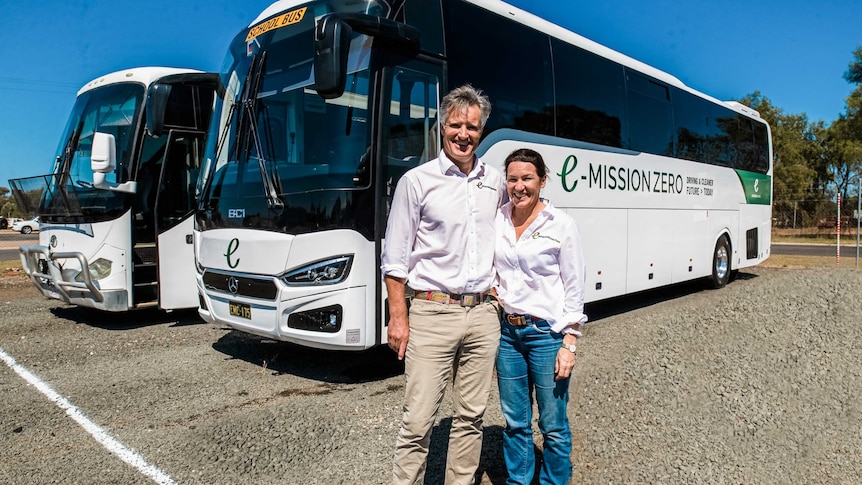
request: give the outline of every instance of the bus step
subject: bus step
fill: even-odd
[[[140,243],[133,246],[133,261],[137,264],[155,264],[158,260],[158,252],[155,243]]]
[[[133,288],[134,302],[134,307],[140,307],[143,305],[158,301],[158,285],[154,282],[152,283],[135,283]]]

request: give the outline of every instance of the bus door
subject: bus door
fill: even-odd
[[[154,212],[158,269],[158,295],[159,307],[166,310],[181,308],[193,308],[198,306],[198,297],[195,278],[196,273],[193,240],[194,209],[196,205],[195,188],[200,168],[200,157],[203,152],[206,134],[198,131],[171,130],[167,143],[156,195]]]
[[[440,149],[440,131],[437,122],[437,111],[439,103],[442,66],[415,61],[404,65],[384,70],[384,94],[380,112],[381,126],[379,140],[381,168],[378,179],[377,238],[377,254],[379,259],[383,237],[385,237],[386,223],[397,183],[403,174],[410,169],[437,157]],[[388,320],[388,308],[382,277],[378,277],[379,310],[378,315],[380,343],[385,344]],[[380,265],[378,260],[378,273]]]

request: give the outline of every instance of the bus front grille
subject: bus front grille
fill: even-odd
[[[229,294],[235,296],[239,296],[269,300],[275,300],[278,292],[278,289],[273,278],[252,277],[244,275],[239,275],[223,273],[216,271],[206,270],[203,275],[203,282],[205,287],[209,290],[217,291]]]

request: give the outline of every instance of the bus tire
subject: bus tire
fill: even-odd
[[[729,282],[731,274],[730,261],[731,249],[729,240],[726,235],[722,235],[716,243],[713,256],[712,272],[708,279],[710,287],[716,289],[724,287]]]

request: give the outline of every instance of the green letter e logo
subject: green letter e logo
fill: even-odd
[[[224,255],[226,258],[228,266],[232,269],[236,268],[241,260],[237,259],[235,263],[232,263],[231,260],[232,255],[236,252],[239,246],[238,238],[233,238],[230,242],[228,246],[227,251]]]
[[[569,186],[568,176],[572,174],[576,168],[578,163],[577,158],[573,155],[569,155],[564,162],[561,173],[557,174],[561,179],[562,186],[565,191],[570,192],[575,191],[578,181],[576,176]]]

